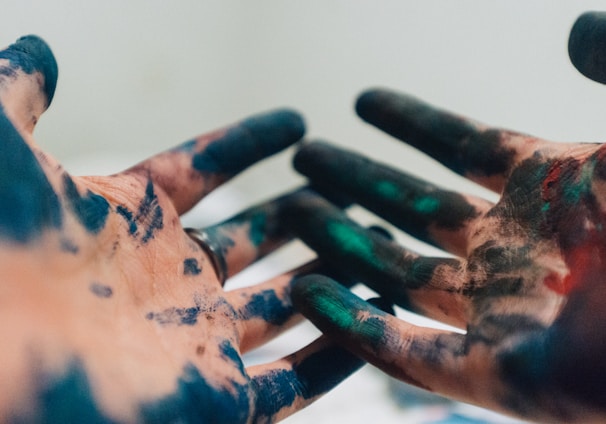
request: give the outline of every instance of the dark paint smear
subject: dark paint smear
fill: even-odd
[[[62,224],[62,208],[58,197],[33,153],[6,116],[0,106],[0,135],[2,139],[0,145],[0,206],[0,237],[19,243],[26,243],[34,240],[40,236],[44,230],[53,228],[58,229]]]
[[[85,196],[80,195],[74,182],[69,175],[65,174],[63,179],[64,183],[65,194],[71,208],[82,225],[92,234],[97,234],[100,230],[104,228],[109,212],[110,208],[109,202],[103,197],[88,190]]]
[[[265,290],[263,292],[253,295],[248,303],[242,312],[242,319],[247,320],[255,318],[258,318],[262,319],[270,324],[278,326],[284,324],[293,314],[293,308],[290,302],[285,302],[277,296],[274,290]]]
[[[340,347],[331,346],[311,355],[293,366],[293,370],[274,370],[260,376],[253,378],[251,382],[257,393],[257,413],[255,419],[266,419],[274,415],[284,407],[291,406],[298,397],[309,399],[327,392],[364,365],[364,361]]]
[[[174,393],[155,401],[144,404],[141,408],[141,416],[146,423],[167,423],[171,422],[186,423],[222,423],[229,424],[246,422],[249,415],[249,396],[246,386],[233,382],[230,387],[218,388],[209,384],[194,365],[188,364],[185,368],[184,373],[177,381],[177,388]]]
[[[546,227],[544,217],[542,212],[545,202],[542,197],[541,186],[547,175],[550,163],[538,155],[524,161],[514,169],[509,178],[501,199],[498,204],[488,212],[486,216],[499,218],[508,217],[524,230],[524,235],[533,239],[540,238],[547,239],[552,237],[552,230]]]
[[[68,253],[76,255],[79,251],[79,248],[75,243],[70,240],[66,239],[62,239],[60,243],[61,250]]]
[[[137,224],[134,219],[133,217],[133,213],[127,208],[119,205],[116,209],[116,212],[124,218],[128,225],[129,229],[129,234],[133,235],[133,236],[137,234],[138,229]]]
[[[59,378],[44,377],[37,381],[42,381],[40,390],[37,395],[37,407],[29,411],[27,416],[13,417],[8,422],[19,423],[27,423],[31,422],[44,423],[110,423],[114,422],[103,414],[97,406],[93,396],[90,384],[83,365],[80,360],[72,360],[65,373]]]
[[[202,312],[201,306],[198,304],[195,306],[187,308],[178,308],[174,307],[168,308],[160,312],[150,312],[146,314],[146,319],[155,321],[162,325],[172,324],[175,325],[194,325],[197,323],[198,317]]]
[[[53,54],[48,45],[39,37],[33,35],[29,35],[20,38],[5,50],[0,51],[0,59],[9,59],[12,69],[0,68],[0,74],[13,77],[15,74],[13,69],[20,68],[26,73],[30,75],[35,72],[39,72],[43,74],[44,78],[44,89],[47,99],[47,103],[50,104],[53,98],[56,86],[58,75],[58,67]]]
[[[97,282],[93,282],[89,287],[91,292],[98,297],[103,298],[108,298],[112,297],[113,293],[113,289],[109,286],[104,285]]]
[[[221,343],[219,347],[221,352],[224,357],[232,361],[237,367],[241,374],[245,375],[246,373],[244,365],[240,355],[238,352],[228,340],[226,340]]]
[[[202,271],[200,267],[196,258],[186,258],[183,263],[184,267],[184,275],[197,275],[201,273]]]
[[[145,197],[143,199],[139,207],[137,215],[135,218],[138,222],[142,222],[146,228],[141,240],[145,245],[153,236],[154,231],[158,230],[163,228],[163,212],[158,202],[157,197],[154,192],[153,183],[150,178],[146,187]]]
[[[212,142],[201,152],[195,155],[192,160],[193,168],[203,173],[208,173],[234,175],[256,162],[264,158],[280,151],[297,141],[303,136],[305,130],[303,121],[297,113],[287,110],[281,110],[275,112],[257,116],[245,120],[233,127],[229,128],[223,136]]]
[[[602,83],[606,83],[606,50],[604,47],[606,44],[606,13],[602,12],[586,12],[579,17],[574,24],[571,30],[568,45],[568,52],[571,61],[578,71],[587,77],[595,81]]]
[[[154,238],[155,232],[163,228],[163,210],[159,204],[157,196],[154,192],[153,182],[148,180],[144,197],[141,201],[136,213],[130,211],[127,207],[119,205],[116,209],[116,212],[125,219],[129,227],[129,234],[136,238],[138,236],[143,244]],[[142,234],[138,231],[142,228]]]
[[[501,342],[509,336],[513,334],[520,335],[526,333],[539,334],[547,329],[545,325],[533,317],[520,314],[505,314],[503,315],[489,315],[484,317],[482,321],[482,325],[478,327],[474,326],[469,326],[467,330],[467,335],[466,340],[467,346],[467,353],[472,345],[478,343],[493,346]]]
[[[361,95],[357,100],[356,109],[360,117],[395,137],[402,140],[436,159],[454,171],[462,175],[470,174],[481,176],[503,175],[507,173],[513,163],[514,151],[502,147],[501,138],[502,131],[493,130],[479,131],[470,123],[458,117],[432,107],[412,97],[384,90],[371,90]]]
[[[318,186],[326,185],[347,195],[357,203],[368,209],[415,237],[429,243],[436,244],[428,235],[428,226],[433,225],[450,230],[458,230],[469,220],[478,216],[477,210],[458,193],[442,190],[432,184],[382,164],[376,163],[361,155],[320,142],[305,145],[299,150],[294,159],[295,168],[308,177]]]
[[[194,365],[187,364],[182,375],[178,378],[175,392],[156,400],[140,404],[140,419],[146,423],[167,423],[171,422],[188,423],[223,423],[227,424],[245,422],[249,414],[249,397],[246,386],[231,382],[231,387],[217,388],[208,384]],[[101,412],[94,399],[90,383],[80,360],[74,360],[64,375],[45,382],[38,395],[38,408],[24,416],[11,417],[10,422],[19,423],[37,422],[42,423],[115,423]]]

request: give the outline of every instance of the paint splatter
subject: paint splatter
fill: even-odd
[[[201,274],[202,270],[199,266],[198,262],[196,258],[186,258],[183,263],[184,269],[184,275],[196,275]]]
[[[152,180],[150,178],[146,186],[145,195],[141,201],[136,212],[131,211],[126,207],[121,205],[117,206],[116,211],[127,222],[129,234],[135,238],[138,238],[144,245],[154,238],[156,231],[163,229],[163,211],[160,205],[156,194],[155,194]]]
[[[94,282],[90,284],[89,288],[92,293],[96,296],[102,298],[109,298],[113,296],[113,289],[109,286],[96,282]]]

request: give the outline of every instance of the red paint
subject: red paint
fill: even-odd
[[[602,259],[604,243],[602,239],[594,236],[589,238],[586,242],[569,250],[564,252],[564,258],[569,270],[569,274],[562,279],[558,274],[552,273],[546,276],[543,283],[551,290],[562,295],[567,295],[572,291],[581,286],[587,283],[589,278],[595,277],[597,271],[601,269],[604,276],[606,277],[606,269],[603,269]]]
[[[547,202],[551,200],[553,196],[552,190],[556,183],[559,181],[562,168],[560,161],[556,161],[550,168],[542,184],[542,188],[541,193],[542,199]]]

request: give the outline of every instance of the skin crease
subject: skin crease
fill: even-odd
[[[394,377],[436,393],[532,421],[589,423],[606,421],[606,311],[603,304],[606,299],[606,145],[586,143],[557,143],[479,124],[388,89],[372,89],[359,96],[355,110],[367,122],[432,156],[454,171],[500,194],[496,205],[467,194],[452,193],[417,178],[322,142],[303,145],[295,158],[295,167],[317,185],[331,187],[420,239],[451,253],[455,258],[424,258],[394,243],[374,237],[327,202],[319,199],[295,200],[283,213],[293,231],[325,260],[402,307],[461,328],[461,333],[418,327],[376,310],[330,279],[319,275],[303,277],[293,289],[294,305],[323,332]],[[586,75],[603,82],[604,37],[606,21],[604,13],[587,13],[574,24],[570,45],[572,62]]]
[[[185,233],[178,218],[206,194],[248,166],[299,141],[305,129],[300,115],[285,109],[250,117],[235,125],[201,136],[113,176],[73,177],[36,145],[31,131],[53,96],[57,73],[53,55],[41,39],[30,35],[0,52],[0,336],[0,422],[275,422],[306,406],[363,365],[363,361],[323,337],[303,349],[273,363],[244,368],[240,354],[261,345],[301,320],[292,307],[290,292],[294,276],[320,269],[317,261],[257,285],[231,291],[224,290],[205,251]],[[301,195],[297,192],[256,207],[213,227],[213,235],[218,233],[230,276],[289,240],[275,222],[281,202]]]

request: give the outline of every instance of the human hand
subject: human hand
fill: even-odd
[[[295,143],[303,135],[304,125],[298,114],[284,109],[256,116],[229,127],[203,136],[147,160],[119,174],[105,177],[78,177],[69,175],[57,162],[35,145],[32,134],[35,124],[52,99],[58,70],[53,55],[43,41],[31,35],[0,52],[0,303],[0,421],[87,422],[261,422],[278,420],[304,407],[362,365],[362,361],[323,338],[275,363],[245,368],[240,355],[262,344],[299,321],[289,298],[292,277],[317,268],[314,262],[258,285],[226,292],[216,271],[229,277],[288,240],[275,217],[282,201],[302,194],[295,192],[249,210],[204,230],[216,252],[209,252],[185,233],[178,218],[212,190],[250,165]]]
[[[323,143],[305,145],[295,157],[295,167],[317,184],[340,190],[360,204],[419,239],[444,249],[455,257],[427,258],[367,232],[328,203],[317,199],[295,200],[285,215],[298,235],[324,258],[404,308],[457,327],[466,332],[448,331],[419,327],[380,312],[328,278],[317,276],[303,277],[293,290],[294,305],[326,334],[391,375],[415,385],[449,397],[527,419],[551,422],[603,422],[606,418],[606,310],[603,305],[606,300],[606,145],[583,143],[556,143],[509,131],[491,128],[434,108],[411,97],[386,90],[372,90],[359,97],[356,110],[363,119],[433,157],[457,173],[501,195],[496,205],[474,196],[452,192],[357,155]],[[576,64],[598,78],[597,67]],[[585,15],[574,28],[583,31],[582,19],[594,20],[595,15]]]

